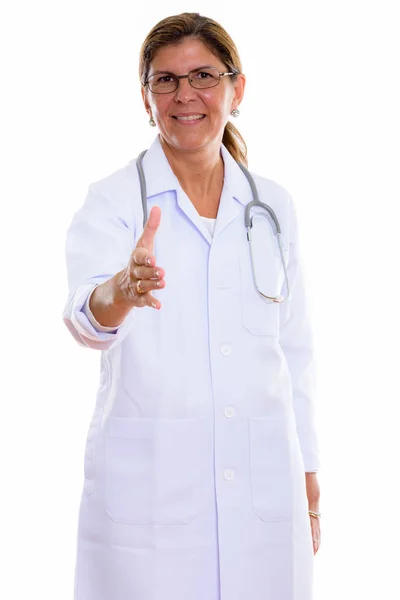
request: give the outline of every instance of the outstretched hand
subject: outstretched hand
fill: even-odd
[[[125,301],[130,305],[139,307],[146,306],[151,306],[157,309],[161,309],[161,303],[151,295],[151,291],[155,289],[161,289],[165,287],[166,283],[164,279],[165,274],[165,270],[156,265],[156,259],[153,254],[154,246],[154,241],[161,219],[161,208],[155,205],[151,210],[142,234],[138,241],[120,280],[120,284],[124,292]]]

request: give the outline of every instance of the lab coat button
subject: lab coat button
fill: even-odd
[[[231,354],[232,350],[231,346],[229,345],[222,345],[220,349],[222,354],[225,356],[227,356]]]
[[[234,479],[235,475],[234,470],[230,469],[226,469],[224,472],[224,478],[226,481],[230,481]]]
[[[236,413],[235,407],[229,406],[225,408],[224,413],[226,418],[231,418],[235,417]]]

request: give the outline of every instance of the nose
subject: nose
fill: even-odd
[[[197,96],[196,89],[191,86],[187,77],[179,80],[179,84],[178,88],[175,93],[175,99],[178,103],[180,101],[184,103],[196,98]]]

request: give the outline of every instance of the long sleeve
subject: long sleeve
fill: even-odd
[[[280,344],[286,359],[292,379],[293,403],[297,430],[302,453],[305,471],[310,472],[317,471],[320,466],[319,449],[316,428],[315,394],[316,388],[316,374],[313,336],[307,302],[307,298],[300,254],[299,244],[298,223],[296,212],[292,199],[290,199],[291,205],[290,210],[288,276],[291,293],[288,299],[280,305]],[[287,293],[285,284],[282,293]]]
[[[108,280],[127,265],[130,255],[134,248],[134,238],[133,215],[127,202],[121,201],[121,198],[107,190],[100,190],[98,185],[92,184],[89,188],[84,204],[75,214],[67,232],[65,249],[69,294],[63,313],[63,321],[77,342],[81,345],[95,349],[106,350],[119,343],[128,333],[134,323],[134,310],[130,311],[122,324],[114,329],[101,327],[88,313],[88,298],[96,286]]]
[[[98,284],[96,284],[91,291],[82,309],[82,310],[94,328],[99,332],[110,332],[115,333],[120,326],[114,327],[109,327],[101,325],[95,318],[90,308],[90,299],[92,295]]]

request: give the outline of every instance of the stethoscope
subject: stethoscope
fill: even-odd
[[[290,289],[286,266],[283,253],[283,245],[281,229],[279,221],[273,209],[268,205],[260,201],[256,185],[253,178],[248,170],[240,163],[236,161],[238,165],[246,177],[249,183],[252,192],[253,200],[246,205],[245,210],[245,227],[247,231],[247,237],[249,244],[253,277],[256,288],[259,294],[269,302],[274,302],[281,303],[288,299],[290,295]],[[251,230],[253,226],[253,218],[250,214],[251,209],[257,206],[263,208],[270,216],[275,226],[274,232],[278,245],[284,271],[287,293],[286,299],[280,295],[276,296],[266,296],[259,288],[256,280],[252,244],[252,237]],[[147,194],[145,177],[142,162],[147,150],[143,150],[136,159],[136,164],[139,176],[143,211],[143,228],[147,221]]]

